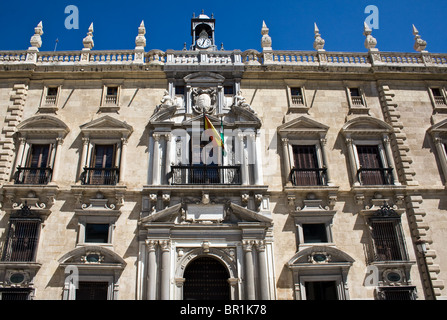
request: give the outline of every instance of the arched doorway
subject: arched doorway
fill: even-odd
[[[195,259],[188,264],[184,272],[183,299],[186,300],[230,300],[230,287],[228,282],[229,274],[225,266],[215,258],[209,257],[200,257]]]

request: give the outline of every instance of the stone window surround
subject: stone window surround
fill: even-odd
[[[344,292],[345,290],[342,279],[342,275],[341,274],[335,275],[323,275],[317,274],[319,275],[305,275],[300,276],[300,281],[299,283],[301,296],[301,300],[307,300],[306,295],[306,291],[305,284],[306,282],[321,281],[335,281],[336,283],[337,295],[338,300],[346,300],[346,297]]]
[[[306,92],[305,84],[308,82],[305,80],[298,81],[296,80],[287,79],[285,80],[286,86],[287,96],[289,104],[289,111],[308,111],[309,107],[307,103]],[[298,88],[298,86],[301,90],[302,97],[303,101],[303,104],[294,104],[292,100],[291,89],[292,88]]]
[[[87,274],[89,273],[82,274],[86,271],[83,271],[79,276],[78,282],[108,282],[108,287],[107,300],[115,300],[116,293],[115,292],[115,284],[113,279],[113,275],[108,275],[100,274],[102,275],[94,274]],[[76,300],[76,285],[72,283],[65,283],[64,291],[63,296],[63,300]]]
[[[447,108],[447,95],[446,90],[444,86],[439,84],[431,84],[427,86],[428,93],[430,97],[434,110],[435,111],[440,110],[438,109],[443,109],[443,110]],[[442,96],[444,100],[444,106],[443,104],[439,104],[437,103],[434,95],[433,94],[432,89],[439,89]]]
[[[118,217],[116,216],[101,216],[87,215],[83,215],[78,217],[78,233],[77,246],[92,246],[90,245],[101,246],[112,247],[114,236],[115,223]],[[107,243],[97,243],[85,242],[85,233],[87,224],[109,224],[108,239]]]
[[[382,162],[384,168],[393,167],[392,174],[394,182],[394,185],[400,185],[397,175],[396,168],[394,165],[394,162],[392,158],[392,153],[389,136],[387,134],[383,134],[382,139],[376,137],[370,139],[357,137],[349,135],[344,139],[347,145],[349,158],[350,158],[349,164],[352,176],[354,186],[360,186],[361,184],[358,178],[358,171],[360,167],[356,145],[367,145],[378,146]]]
[[[330,246],[334,246],[332,233],[331,228],[333,221],[333,216],[335,215],[328,211],[327,215],[323,209],[322,212],[324,214],[320,214],[317,212],[312,212],[306,215],[302,213],[295,214],[295,225],[297,229],[298,250],[316,245],[320,245],[324,243],[306,243],[304,241],[303,224],[323,224],[325,225],[327,240],[324,245]]]
[[[61,85],[59,81],[57,84],[47,83],[45,83],[43,88],[39,110],[50,110],[54,111],[58,110],[59,101],[61,96],[62,84]],[[54,104],[51,104],[47,103],[47,99],[48,91],[49,88],[57,88],[57,92],[56,99]]]
[[[119,110],[120,106],[122,88],[123,86],[122,82],[106,81],[103,84],[102,89],[102,93],[100,107],[100,111],[115,111]],[[116,103],[108,103],[106,102],[107,94],[107,89],[110,87],[117,87]]]

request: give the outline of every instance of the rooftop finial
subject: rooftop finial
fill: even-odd
[[[94,47],[93,34],[94,29],[93,28],[93,21],[89,27],[88,31],[87,36],[83,39],[84,49],[91,49]]]
[[[30,40],[31,48],[36,49],[40,48],[42,44],[41,35],[43,35],[43,28],[42,21],[40,21],[38,25],[34,28],[34,34],[31,38]]]
[[[144,20],[143,20],[140,25],[138,29],[138,34],[135,40],[136,48],[144,48],[146,45],[146,39],[145,35],[146,33],[146,29],[144,24]]]
[[[420,37],[419,32],[415,26],[413,24],[413,35],[415,36],[414,40],[415,39],[414,49],[419,52],[424,52],[427,45],[427,42]]]
[[[262,37],[261,41],[261,45],[263,49],[263,51],[268,50],[272,50],[272,42],[271,37],[267,34],[269,33],[269,29],[266,25],[265,21],[263,21],[263,23],[261,31]]]
[[[314,23],[314,29],[315,37],[314,44],[313,46],[315,50],[324,51],[324,48],[325,40],[321,38],[318,27],[316,23]]]
[[[366,48],[370,50],[375,48],[377,44],[377,40],[370,34],[372,34],[372,30],[371,29],[365,21],[364,23],[364,33],[363,33],[366,37],[365,43],[364,44]]]

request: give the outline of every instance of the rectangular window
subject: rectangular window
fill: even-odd
[[[435,104],[440,105],[445,105],[446,103],[444,96],[440,88],[431,88],[432,93],[435,103]]]
[[[232,86],[224,86],[224,95],[234,95],[234,87]]]
[[[352,104],[353,107],[358,106],[363,106],[363,99],[359,88],[349,88],[349,91]]]
[[[184,96],[185,92],[185,86],[176,86],[175,89],[175,95],[178,96]]]
[[[292,104],[297,105],[303,105],[304,103],[304,101],[301,87],[291,87],[290,90],[292,100]]]
[[[13,301],[18,301],[29,300],[31,289],[21,288],[2,288],[4,289],[0,289],[0,300]]]
[[[306,298],[308,300],[338,300],[337,293],[336,285],[336,281],[313,281],[309,282],[305,282]]]
[[[394,261],[407,260],[407,257],[400,227],[400,219],[371,219],[372,236],[374,248],[374,261]]]
[[[292,148],[293,153],[294,167],[291,174],[292,184],[296,186],[324,185],[323,179],[324,169],[319,168],[316,150],[316,145],[293,145]]]
[[[108,292],[108,282],[99,282],[83,281],[79,281],[78,286],[76,290],[76,300],[107,300]]]
[[[118,91],[118,87],[107,87],[106,93],[106,97],[105,102],[107,104],[115,104],[117,103]]]
[[[41,219],[33,218],[29,219],[11,219],[5,246],[5,249],[2,256],[2,261],[12,261],[29,262],[34,261],[37,247]]]
[[[385,185],[392,184],[392,177],[390,169],[384,167],[381,157],[379,147],[376,145],[356,145],[356,146],[360,168],[359,171],[359,176],[360,180],[363,185]]]
[[[47,94],[45,98],[45,104],[50,105],[55,105],[57,101],[58,89],[58,87],[48,87],[47,90]]]
[[[327,243],[328,241],[326,226],[323,222],[318,224],[304,224],[302,225],[303,233],[304,243]]]
[[[85,229],[85,242],[92,243],[108,243],[109,241],[109,224],[97,224],[87,223]]]
[[[84,184],[107,185],[113,185],[118,182],[118,178],[119,170],[115,165],[116,157],[116,145],[100,145],[96,144],[94,148],[90,168],[86,168],[85,177],[83,176]]]
[[[19,167],[15,177],[15,183],[22,184],[47,184],[51,179],[51,175],[52,171],[50,167],[50,160],[51,146],[48,144],[43,145],[33,144],[30,149],[25,167]]]

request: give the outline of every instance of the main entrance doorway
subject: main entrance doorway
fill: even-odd
[[[229,274],[225,266],[215,258],[209,257],[199,257],[188,264],[184,272],[183,299],[186,300],[230,300],[230,287],[228,282]]]

